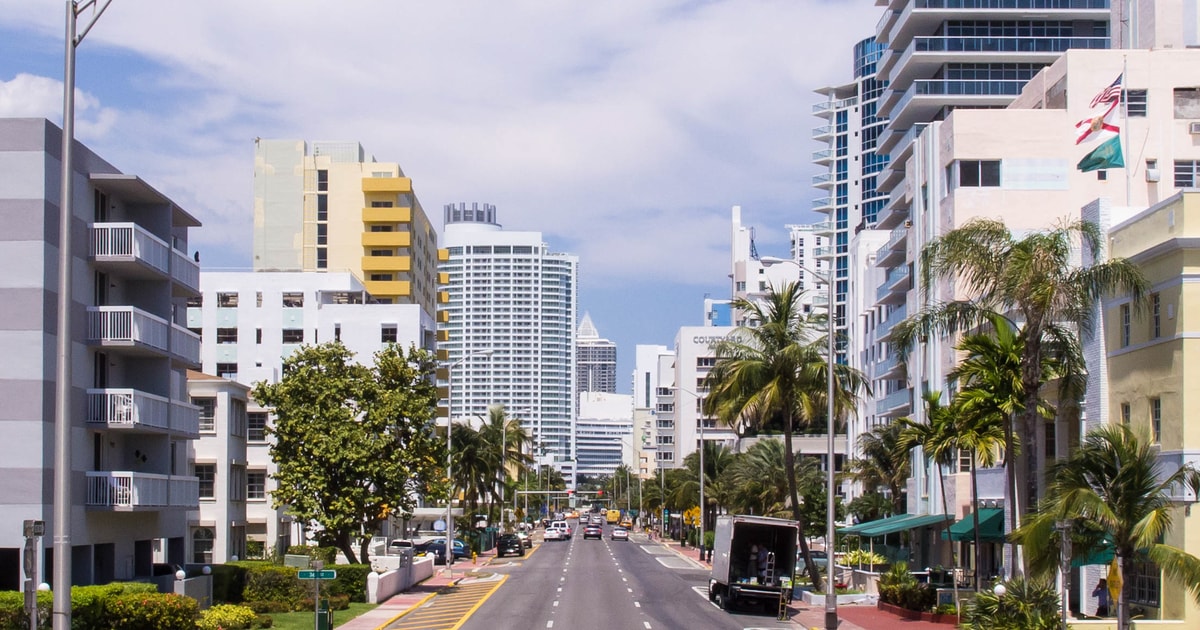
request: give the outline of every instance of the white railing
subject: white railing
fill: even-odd
[[[167,429],[170,425],[170,412],[171,402],[163,397],[132,389],[105,388],[105,389],[87,389],[88,401],[87,423],[92,424],[100,424],[108,426],[141,426]]]
[[[131,306],[101,306],[88,308],[89,340],[106,343],[141,344],[168,351],[169,326],[166,320]]]
[[[185,328],[172,323],[170,331],[171,341],[171,350],[177,356],[189,362],[194,364],[199,362],[200,356],[201,340],[200,336]]]
[[[189,435],[199,435],[200,412],[200,407],[186,402],[170,400],[170,428],[175,431]]]
[[[93,507],[176,507],[199,508],[199,478],[123,471],[87,471],[86,505]]]
[[[91,235],[91,256],[96,259],[133,259],[140,260],[165,273],[169,273],[170,257],[170,249],[165,242],[134,223],[102,223],[93,225]]]
[[[881,414],[909,404],[910,400],[910,393],[908,389],[902,388],[887,395],[877,401],[876,409],[876,413]]]
[[[200,269],[199,264],[180,251],[171,249],[171,276],[174,280],[195,291],[199,292],[199,285]]]

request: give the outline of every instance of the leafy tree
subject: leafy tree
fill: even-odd
[[[793,519],[801,522],[800,547],[814,585],[821,587],[821,577],[809,552],[795,470],[795,452],[791,439],[798,428],[810,425],[824,416],[827,403],[827,374],[833,369],[835,417],[853,410],[858,394],[867,389],[865,377],[859,371],[824,357],[827,338],[818,337],[817,331],[827,330],[825,315],[805,315],[800,304],[801,291],[797,283],[787,283],[782,288],[769,290],[761,302],[744,299],[735,300],[732,307],[750,314],[748,320],[759,322],[757,327],[740,327],[716,346],[716,364],[704,381],[711,391],[705,401],[706,411],[728,426],[762,426],[777,418],[782,418],[785,449],[783,455]]]
[[[884,515],[906,512],[905,488],[911,471],[910,461],[906,454],[898,456],[901,451],[897,445],[902,425],[893,422],[876,426],[870,431],[859,436],[857,449],[861,457],[851,459],[848,464],[847,474],[850,479],[861,484],[868,489],[868,493],[883,489],[887,491],[891,498],[891,505]]]
[[[1200,490],[1200,472],[1189,463],[1167,472],[1159,463],[1159,448],[1148,437],[1123,424],[1111,424],[1090,431],[1079,448],[1067,459],[1055,463],[1052,467],[1047,497],[1034,517],[1013,535],[1031,551],[1031,567],[1042,574],[1051,572],[1060,554],[1061,534],[1054,529],[1057,522],[1067,520],[1095,525],[1109,536],[1120,567],[1144,556],[1149,558],[1169,577],[1185,585],[1200,604],[1200,559],[1172,546],[1160,542],[1172,526],[1175,509],[1171,496],[1184,486],[1194,493]],[[1134,582],[1123,575],[1123,587],[1118,596],[1117,611],[1119,629],[1129,628],[1130,614],[1127,602]],[[1081,557],[1096,552],[1098,548],[1072,545],[1073,552]]]
[[[1006,466],[1012,476],[1007,492],[1019,486],[1025,489],[1011,497],[1015,514],[1025,514],[1037,495],[1035,428],[1041,417],[1039,399],[1046,378],[1045,357],[1056,356],[1065,375],[1082,373],[1078,337],[1092,332],[1095,306],[1104,295],[1121,292],[1129,295],[1140,305],[1150,285],[1134,262],[1117,258],[1081,267],[1074,262],[1077,243],[1091,260],[1099,260],[1104,240],[1102,232],[1094,223],[1083,221],[1070,222],[1015,238],[1001,219],[976,218],[925,245],[920,255],[921,287],[928,295],[936,280],[950,280],[960,298],[931,295],[929,305],[896,326],[893,335],[899,352],[906,355],[919,339],[940,335],[953,335],[985,327],[1002,316],[1015,328],[1021,331],[1021,391],[1024,397],[1016,432],[1016,441],[1031,447],[1018,454],[1017,466]],[[1064,384],[1076,385],[1076,379],[1065,379]]]
[[[437,396],[433,378],[436,359],[427,351],[411,347],[407,352],[393,343],[376,354],[371,368],[354,362],[354,354],[338,341],[301,347],[283,362],[283,377],[278,383],[258,382],[252,392],[257,402],[273,410],[275,421],[269,432],[275,437],[269,451],[278,468],[272,500],[275,508],[284,507],[299,520],[315,522],[321,528],[317,536],[322,545],[338,547],[353,564],[359,557],[368,562],[369,532],[375,532],[391,511],[413,511],[417,496],[429,491],[439,471],[440,447],[433,433],[432,423]],[[357,541],[361,556],[352,548]]]
[[[881,519],[895,514],[893,501],[878,491],[869,491],[851,500],[846,509],[853,515],[858,522],[866,522]]]

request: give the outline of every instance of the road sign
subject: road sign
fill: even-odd
[[[336,578],[336,570],[300,570],[298,573],[298,578],[304,580],[330,580]]]

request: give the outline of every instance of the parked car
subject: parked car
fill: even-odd
[[[387,555],[399,555],[405,551],[414,552],[416,547],[414,541],[407,539],[394,539],[389,544],[387,550]]]
[[[583,537],[585,540],[589,538],[602,539],[602,528],[598,525],[589,525],[584,528]]]
[[[531,549],[533,542],[531,537],[526,531],[520,531],[515,534],[521,541],[523,545],[526,549]]]
[[[814,565],[815,565],[822,574],[825,570],[828,562],[826,551],[822,550],[814,550],[810,549],[809,551]],[[802,554],[798,550],[796,557],[796,566],[805,566],[804,573],[808,572],[807,568],[804,562]]]
[[[497,557],[503,557],[506,555],[514,555],[525,556],[525,547],[520,537],[515,534],[504,534],[499,537],[496,547],[497,553]]]
[[[619,526],[614,528],[611,534],[611,540],[623,540],[628,541],[628,530]]]
[[[435,564],[445,564],[445,538],[430,541],[425,549],[425,553],[434,555],[435,559]],[[471,551],[465,542],[459,539],[454,539],[453,552],[455,559],[471,558]]]

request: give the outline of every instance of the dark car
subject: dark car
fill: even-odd
[[[437,539],[429,542],[424,551],[435,556],[435,564],[445,564],[445,539]],[[457,559],[470,558],[471,553],[466,543],[461,540],[455,539],[453,548],[454,558]]]
[[[525,556],[525,547],[523,541],[515,534],[505,534],[500,536],[497,542],[497,557],[503,557],[506,555],[512,555]]]
[[[584,539],[593,538],[598,539],[602,539],[602,528],[598,525],[589,525],[584,529],[583,536]]]

